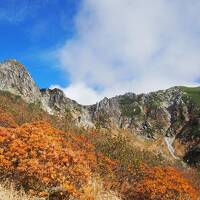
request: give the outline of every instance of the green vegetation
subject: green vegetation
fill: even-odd
[[[173,123],[173,127],[176,129],[177,129],[185,122],[179,118]]]
[[[180,136],[184,137],[187,142],[189,142],[191,140],[198,139],[200,136],[200,124],[196,123],[192,123],[194,124],[190,124],[185,127],[182,132]]]
[[[98,129],[102,128],[106,128],[107,124],[109,124],[110,120],[109,122],[109,117],[107,113],[103,112],[99,112],[101,113],[98,113],[97,119],[95,125],[96,128]]]
[[[147,105],[150,110],[155,110],[160,106],[160,102],[162,101],[160,96],[158,94],[152,93],[151,92],[151,96],[150,94],[147,104]]]
[[[124,96],[126,95],[122,96],[120,100],[120,104],[124,105],[125,104],[132,104],[133,103],[135,99],[131,98],[133,97],[128,96]]]
[[[152,129],[152,128],[149,128],[145,129],[143,134],[147,136],[148,138],[152,138],[154,136],[155,130]]]
[[[123,97],[120,101],[120,105],[122,113],[122,115],[127,117],[131,118],[135,116],[140,114],[141,112],[141,108],[139,106],[135,101],[136,100],[128,96],[123,96]]]
[[[153,99],[149,101],[148,106],[150,110],[154,110],[158,108],[160,106],[160,102],[155,100],[156,99]]]
[[[198,106],[200,106],[200,87],[186,87],[182,86],[180,87],[183,92],[186,93],[186,94],[192,101],[194,103]]]
[[[185,106],[181,104],[181,105],[178,106],[177,110],[179,114],[176,116],[174,118],[172,125],[176,131],[178,129],[186,123],[185,121],[185,117],[183,113],[184,113],[183,107]]]

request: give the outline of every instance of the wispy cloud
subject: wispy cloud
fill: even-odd
[[[2,0],[4,1],[0,1],[0,21],[3,21],[14,24],[17,24],[23,21],[28,17],[34,17],[37,11],[49,1],[45,0],[42,0],[44,1],[38,0]]]

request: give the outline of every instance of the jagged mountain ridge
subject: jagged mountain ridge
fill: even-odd
[[[183,154],[188,161],[188,157],[191,154],[194,159],[195,157],[195,162],[200,160],[199,156],[200,146],[200,107],[198,103],[198,94],[200,94],[200,89],[196,88],[195,93],[184,87],[174,87],[167,90],[162,90],[146,94],[137,95],[133,93],[128,93],[124,95],[120,95],[109,99],[105,98],[96,104],[89,106],[83,106],[65,96],[64,92],[59,89],[42,89],[40,90],[23,65],[15,60],[8,60],[1,64],[0,65],[0,89],[19,95],[29,103],[35,102],[39,102],[44,110],[49,112],[51,114],[55,114],[65,115],[66,112],[70,112],[74,120],[77,125],[86,127],[109,128],[113,127],[123,129],[127,129],[137,134],[156,139],[160,135],[175,138],[185,144],[185,149],[188,151]]]
[[[76,124],[84,126],[92,126],[92,123],[90,121],[87,109],[83,106],[79,105],[77,102],[66,97],[63,91],[59,89],[39,89],[35,82],[29,73],[26,69],[24,65],[15,60],[8,60],[0,64],[0,90],[4,90],[20,96],[28,103],[40,103],[42,108],[46,111],[51,114],[62,114],[62,115],[66,112],[70,110]]]

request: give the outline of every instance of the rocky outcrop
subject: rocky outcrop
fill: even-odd
[[[89,107],[90,113],[92,117],[93,121],[99,121],[103,119],[108,127],[108,124],[117,126],[118,128],[129,129],[134,132],[139,133],[145,135],[149,137],[154,137],[157,133],[161,133],[169,136],[176,134],[176,131],[183,123],[188,121],[189,115],[188,109],[186,104],[183,100],[184,93],[182,91],[179,87],[174,87],[165,91],[161,91],[138,95],[132,93],[128,93],[124,95],[117,96],[111,99],[105,98],[98,103]]]
[[[71,110],[75,110],[73,109],[79,110],[81,107],[78,103],[66,97],[63,91],[59,89],[55,88],[56,89],[50,89],[46,88],[48,89],[41,89],[41,100],[44,107],[47,110],[52,113],[56,111],[63,112],[65,112],[66,109]]]
[[[9,60],[2,63],[0,65],[0,90],[5,90],[20,96],[28,102],[32,102],[39,101],[41,97],[39,88],[37,86],[28,72],[23,65],[15,60]]]
[[[41,96],[42,96],[41,100],[43,108],[47,111],[52,114],[56,114],[63,115],[63,116],[70,113],[71,117],[72,117],[74,122],[77,126],[92,127],[94,126],[92,122],[87,108],[83,106],[82,106],[75,101],[68,98],[67,98],[62,90],[56,88],[54,89],[50,89],[46,88],[48,89],[42,89],[41,92]]]

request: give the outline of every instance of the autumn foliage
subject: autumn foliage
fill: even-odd
[[[27,124],[15,129],[9,128],[0,128],[0,166],[5,175],[7,174],[21,183],[28,189],[36,191],[40,188],[44,188],[45,191],[48,186],[60,187],[60,189],[75,195],[79,194],[82,185],[86,184],[92,174],[92,165],[95,165],[95,156],[90,149],[91,148],[90,144],[84,143],[86,149],[81,149],[81,145],[77,139],[77,143],[71,142],[75,139],[72,136],[69,141],[65,139],[65,135],[60,131],[53,129],[49,124],[42,122],[37,122],[39,123]]]
[[[147,157],[146,153],[140,154],[132,148],[126,144],[124,139],[105,136],[95,132],[78,134],[74,131],[64,131],[54,128],[51,123],[51,118],[46,114],[45,121],[35,121],[32,119],[40,119],[45,113],[39,114],[27,121],[32,123],[22,123],[24,120],[23,115],[18,113],[17,118],[12,115],[12,111],[6,112],[8,108],[2,107],[0,103],[0,173],[1,179],[8,179],[14,182],[18,188],[23,187],[28,193],[45,197],[51,199],[66,199],[72,196],[82,200],[94,200],[97,193],[90,182],[96,177],[100,178],[105,191],[113,191],[120,198],[126,200],[198,200],[198,192],[195,188],[182,174],[178,169],[158,164],[159,160],[155,161],[154,166],[149,165],[149,160],[157,157]],[[27,108],[25,115],[31,115]],[[140,163],[137,156],[141,156]]]
[[[194,188],[188,183],[186,179],[183,178],[182,174],[173,168],[171,167],[155,167],[151,168],[146,166],[141,168],[141,170],[143,174],[141,179],[139,179],[137,183],[134,183],[135,187],[130,187],[130,191],[127,191],[128,196],[127,199],[144,200],[169,200],[173,199],[174,200],[179,200],[198,199],[198,195]]]

